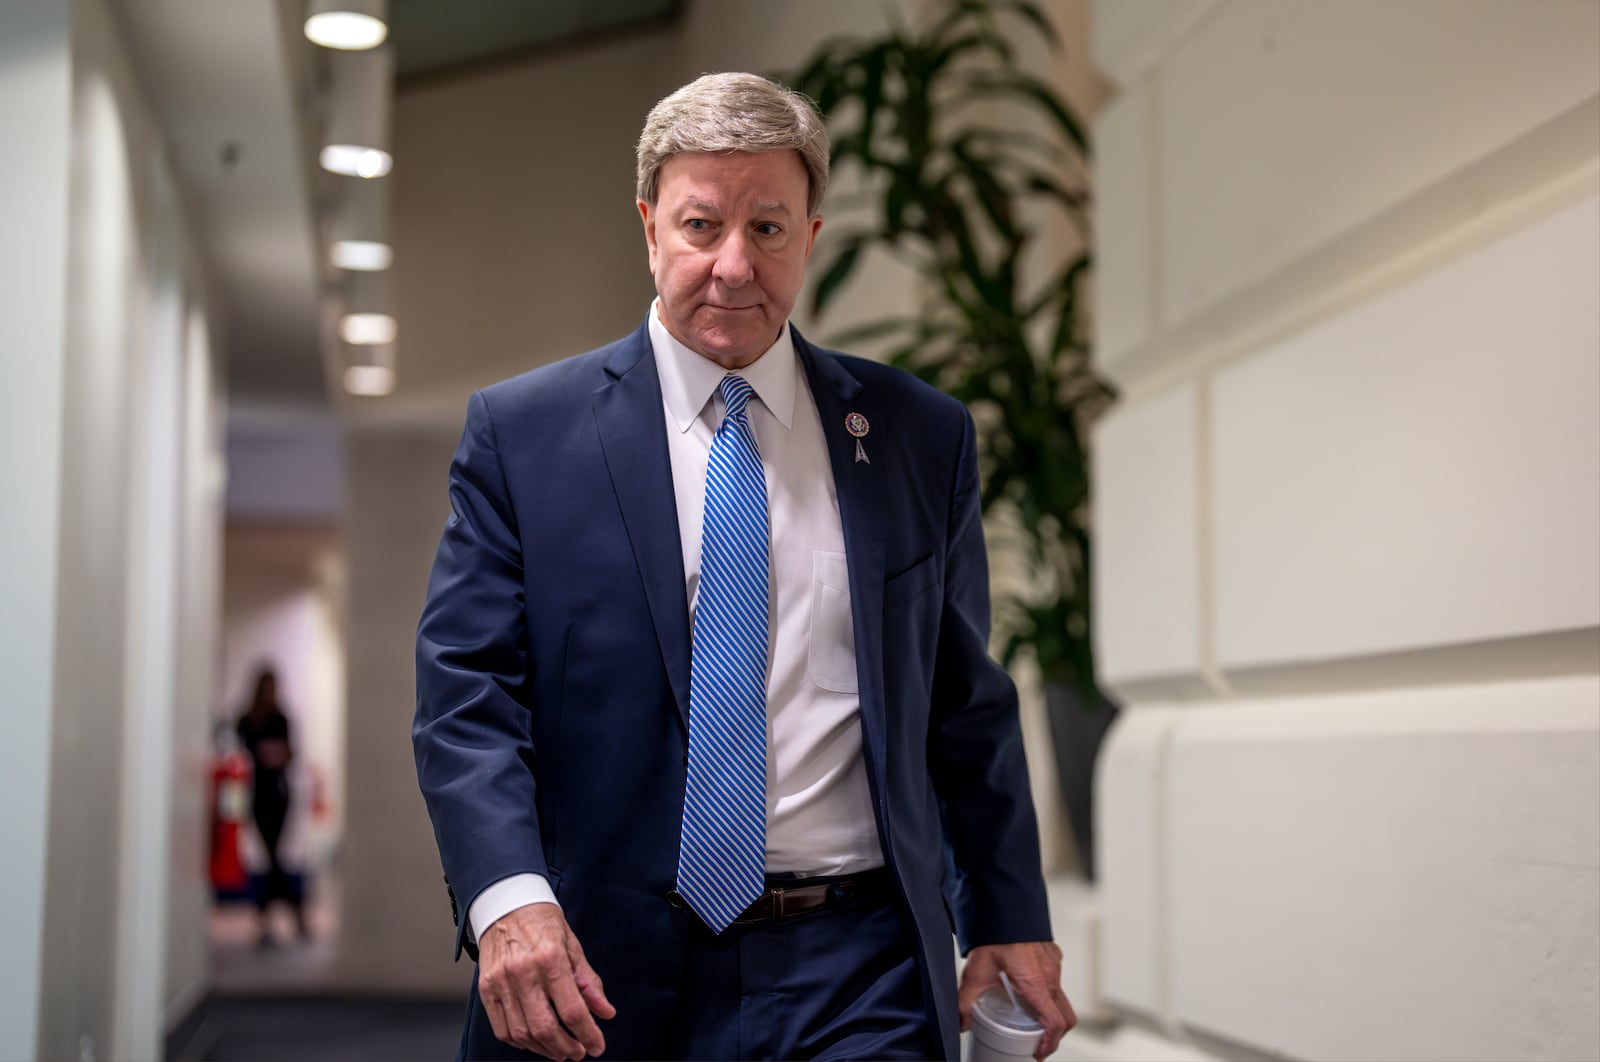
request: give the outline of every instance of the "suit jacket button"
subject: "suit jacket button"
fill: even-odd
[[[684,897],[676,890],[672,890],[667,895],[667,899],[670,906],[676,910],[681,910],[687,908],[687,903]]]

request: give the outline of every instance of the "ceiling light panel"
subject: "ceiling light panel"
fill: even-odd
[[[364,397],[381,397],[392,393],[394,388],[395,374],[392,368],[380,365],[351,365],[344,368],[343,383],[346,391],[352,395]]]
[[[394,342],[397,334],[397,322],[389,314],[357,312],[344,315],[339,322],[339,336],[347,343],[354,345],[382,345]]]
[[[304,28],[305,37],[318,45],[339,50],[364,50],[377,47],[387,38],[388,28],[386,20],[387,4],[382,0],[311,0]]]
[[[375,241],[353,240],[335,240],[330,251],[330,263],[337,268],[353,271],[382,271],[389,268],[393,260],[393,249],[386,243]]]

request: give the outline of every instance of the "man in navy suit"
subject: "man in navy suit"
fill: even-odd
[[[974,999],[1004,972],[1045,1024],[1041,1060],[1076,1020],[1059,986],[1013,684],[988,657],[989,597],[972,421],[963,406],[900,371],[812,346],[787,323],[820,223],[830,146],[817,114],[806,99],[752,74],[706,75],[661,101],[650,113],[638,148],[638,205],[658,297],[632,336],[473,394],[449,481],[451,504],[419,628],[415,756],[465,945],[479,960],[460,1052],[467,1058],[790,1058],[953,1058]],[[967,953],[958,991],[951,932]]]

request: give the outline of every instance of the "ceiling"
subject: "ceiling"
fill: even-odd
[[[316,402],[325,396],[317,311],[320,275],[312,205],[313,182],[303,117],[312,64],[286,10],[269,3],[194,3],[190,0],[122,0],[116,8],[150,103],[164,130],[172,162],[207,269],[205,283],[218,310],[214,322],[224,350],[230,393],[271,402]]]
[[[398,77],[408,80],[437,74],[470,72],[490,63],[512,60],[530,52],[567,45],[575,41],[663,24],[675,18],[683,0],[403,0],[390,0],[390,38],[396,50]]]
[[[339,277],[324,265],[319,215],[338,200],[340,179],[321,172],[314,163],[327,82],[327,54],[302,36],[306,1],[200,3],[195,0],[112,0],[152,107],[163,127],[207,269],[233,406],[287,410],[291,420],[309,409],[329,409],[329,373],[322,354],[328,330],[322,295]],[[678,16],[683,0],[391,0],[391,37],[402,80],[464,75],[578,41],[660,25]]]

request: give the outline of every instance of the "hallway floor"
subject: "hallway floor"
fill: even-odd
[[[359,1062],[445,1060],[454,1057],[460,1037],[463,1003],[326,996],[263,995],[248,997],[215,996],[205,1004],[206,1045],[197,1057],[209,1062]]]
[[[254,909],[244,904],[215,908],[209,920],[211,995],[170,1050],[170,1057],[188,1062],[344,1062],[435,1060],[454,1058],[460,1035],[464,1000],[424,1000],[340,994],[336,989],[338,930],[336,885],[325,876],[307,904],[311,940],[298,940],[288,911],[274,909],[271,922],[276,945],[265,948],[259,946],[259,924]]]
[[[213,908],[209,919],[210,985],[214,994],[229,996],[269,994],[311,994],[327,990],[334,985],[339,929],[336,887],[329,878],[322,879],[308,898],[306,908],[311,937],[307,940],[298,939],[290,913],[278,904],[269,911],[275,947],[260,947],[260,924],[253,905],[233,904]]]

